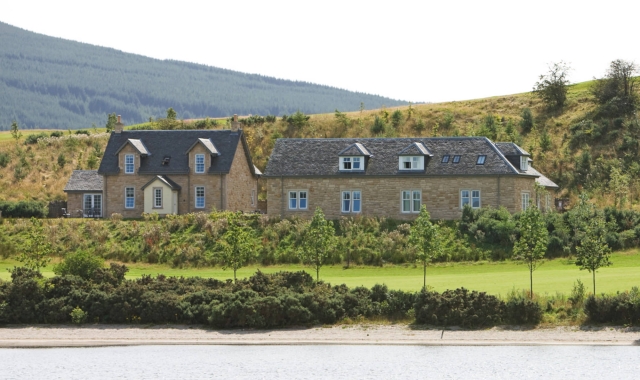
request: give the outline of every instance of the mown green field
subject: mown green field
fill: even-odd
[[[529,285],[528,269],[525,265],[512,262],[497,262],[495,263],[461,263],[429,267],[427,273],[427,283],[438,291],[460,287],[487,292],[504,296],[512,290],[528,289]],[[321,268],[320,279],[335,285],[343,283],[351,287],[362,285],[370,287],[377,283],[385,283],[390,289],[419,290],[422,285],[422,269],[418,267],[389,266],[380,268],[374,267],[361,267],[344,269],[340,266],[329,266]],[[571,259],[557,259],[544,263],[534,274],[534,292],[546,293],[552,295],[558,292],[568,294],[576,279],[581,279],[590,291],[591,287],[591,275],[586,271],[580,271]],[[597,291],[609,293],[627,290],[634,286],[640,286],[640,251],[635,250],[612,254],[611,261],[615,264],[611,267],[601,269],[597,274]],[[178,269],[160,265],[127,264],[130,268],[128,278],[137,278],[144,274],[156,275],[160,273],[170,276],[196,276],[226,279],[233,277],[233,272],[219,268],[190,269]],[[293,271],[303,269],[315,276],[311,267],[293,266],[247,267],[239,270],[238,277],[248,277],[258,269],[268,273],[284,270]],[[12,260],[0,260],[0,279],[9,281],[10,275],[7,269],[20,264]],[[43,271],[45,276],[53,276],[50,266]]]

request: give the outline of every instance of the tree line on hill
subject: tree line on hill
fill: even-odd
[[[402,102],[380,96],[349,91],[311,83],[279,79],[253,74],[247,74],[208,66],[169,60],[158,60],[101,47],[45,36],[0,23],[0,68],[0,130],[7,130],[12,121],[16,121],[25,129],[41,128],[70,129],[89,128],[92,124],[103,124],[108,113],[117,112],[130,124],[140,123],[163,115],[167,108],[172,107],[185,119],[229,116],[235,114],[266,114],[279,115],[292,113],[298,110],[309,113],[330,112],[336,108],[356,110],[362,102],[373,108],[403,104]]]

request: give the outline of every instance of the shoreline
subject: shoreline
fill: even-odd
[[[291,328],[264,330],[211,330],[203,327],[178,325],[133,327],[129,325],[52,326],[48,325],[0,327],[0,348],[51,348],[168,345],[345,345],[464,346],[539,346],[576,345],[619,346],[640,345],[640,328],[580,326],[542,327],[535,328],[512,326],[500,326],[482,330],[465,330],[453,328],[443,330],[434,328],[418,329],[408,325],[375,325],[360,324],[325,327]]]

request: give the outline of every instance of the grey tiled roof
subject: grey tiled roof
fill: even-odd
[[[265,172],[266,177],[283,176],[312,176],[357,175],[371,176],[404,175],[450,176],[467,175],[530,175],[526,173],[520,173],[505,157],[490,140],[484,137],[445,137],[441,138],[379,138],[357,139],[353,138],[337,139],[278,139],[270,157]],[[353,173],[344,173],[339,171],[339,153],[354,143],[361,143],[372,155],[367,161],[365,171],[359,174]],[[398,153],[414,142],[422,143],[433,156],[425,156],[425,171],[399,171]],[[460,163],[453,163],[451,159],[446,163],[441,163],[443,155],[461,155]],[[486,155],[485,165],[476,165],[478,155]]]
[[[144,185],[141,189],[143,190],[150,185],[156,181],[160,181],[168,186],[173,190],[180,190],[181,186],[176,183],[167,176],[159,175],[156,176],[156,177],[152,179]]]
[[[71,175],[64,189],[65,192],[84,192],[88,191],[95,192],[103,192],[103,177],[95,170],[74,170]]]
[[[553,188],[556,189],[560,187],[548,178],[530,166],[529,165],[527,172],[527,174],[536,175],[540,176],[536,179],[536,183],[537,183],[542,186],[549,188]]]
[[[106,148],[98,173],[103,174],[119,174],[117,151],[130,140],[139,140],[149,152],[149,156],[141,157],[140,174],[169,174],[188,173],[189,167],[187,150],[202,139],[211,141],[219,155],[212,157],[212,164],[208,173],[228,173],[230,169],[238,143],[241,139],[242,131],[220,130],[143,130],[141,131],[124,131],[120,133],[112,133]],[[171,158],[168,165],[162,165],[163,159],[169,155]],[[250,168],[254,167],[248,155],[247,156]]]
[[[506,156],[530,156],[530,154],[516,144],[512,142],[496,142],[495,144],[502,153]]]

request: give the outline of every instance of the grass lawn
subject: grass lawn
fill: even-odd
[[[427,284],[439,291],[461,287],[504,296],[513,289],[528,289],[529,285],[528,269],[525,265],[512,262],[499,262],[495,263],[459,263],[429,267],[427,271]],[[356,267],[344,270],[341,266],[326,266],[321,269],[320,278],[334,285],[344,283],[351,287],[362,285],[370,287],[377,283],[385,283],[390,289],[419,290],[422,285],[422,269],[418,267],[389,266],[380,268],[374,267]],[[571,259],[557,259],[544,263],[534,274],[534,292],[553,294],[557,292],[569,294],[576,279],[581,279],[589,291],[592,287],[591,274],[586,271],[580,271]],[[611,258],[613,266],[599,270],[596,277],[598,293],[604,292],[609,293],[627,290],[634,286],[640,286],[640,251],[632,250],[613,254]],[[130,269],[127,278],[137,278],[144,274],[156,275],[162,273],[168,276],[197,276],[224,279],[232,278],[233,272],[229,270],[225,271],[220,268],[186,269],[177,269],[161,265],[127,264]],[[281,266],[260,267],[263,272],[270,273],[283,270],[292,271],[303,269],[315,276],[312,268],[295,265]],[[10,273],[6,270],[20,263],[12,260],[0,260],[0,280],[10,280]],[[254,273],[258,267],[251,266],[238,270],[238,278],[247,277]],[[46,276],[54,276],[49,266],[42,272]]]

